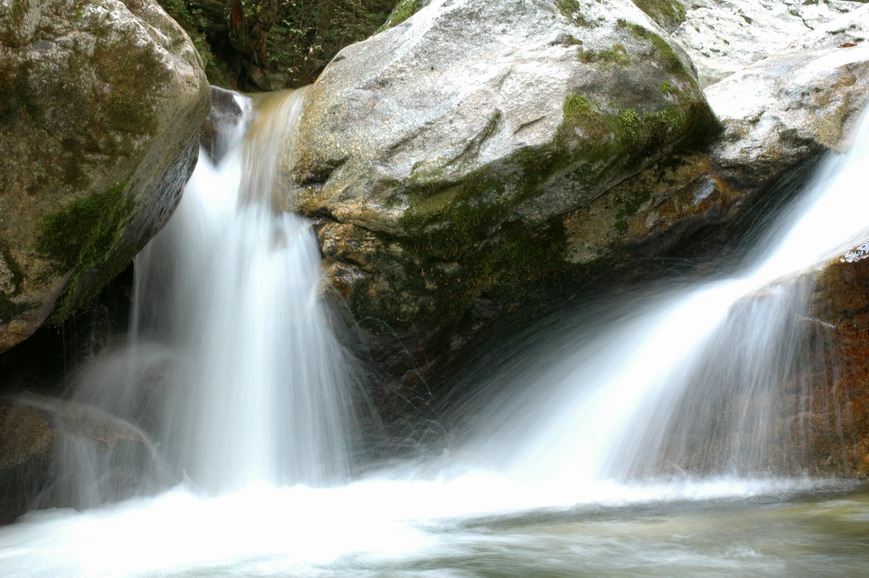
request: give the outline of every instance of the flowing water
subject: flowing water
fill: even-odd
[[[481,387],[488,401],[477,408],[482,422],[467,439],[428,463],[413,459],[362,479],[348,480],[354,432],[352,367],[331,332],[319,299],[318,253],[311,229],[302,219],[273,211],[269,200],[285,135],[292,133],[300,93],[238,103],[252,112],[227,139],[229,154],[215,166],[203,157],[171,222],[138,259],[134,325],[129,345],[80,376],[75,402],[136,427],[136,435],[150,442],[156,478],[179,484],[164,493],[76,511],[67,509],[35,511],[0,531],[0,574],[7,576],[492,576],[855,575],[869,567],[869,491],[855,483],[780,476],[799,458],[781,460],[775,451],[784,434],[765,425],[777,420],[775,398],[789,386],[798,405],[808,393],[791,384],[805,334],[798,314],[806,299],[806,285],[784,279],[867,239],[859,171],[869,139],[861,134],[851,154],[831,160],[798,207],[773,228],[737,277],[632,300],[603,321],[564,328],[516,356],[509,372],[494,377],[498,390]],[[80,485],[86,474],[68,475]]]
[[[182,478],[201,489],[216,492],[240,488],[254,482],[328,484],[345,480],[349,463],[353,384],[349,364],[330,329],[319,296],[319,254],[311,226],[296,215],[276,212],[271,205],[272,191],[287,134],[292,133],[303,91],[261,97],[256,105],[241,96],[235,98],[242,113],[237,124],[217,133],[225,141],[215,148],[228,152],[215,167],[204,153],[186,189],[181,204],[165,229],[137,256],[135,299],[130,344],[108,361],[91,368],[80,378],[73,398],[135,423],[144,421],[162,459],[163,477]]]

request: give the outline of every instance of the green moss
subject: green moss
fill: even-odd
[[[44,217],[40,223],[36,249],[41,256],[57,263],[61,273],[70,273],[70,279],[52,315],[53,319],[59,321],[87,302],[93,295],[79,294],[79,283],[81,276],[108,259],[130,217],[135,206],[134,201],[125,195],[126,181],[107,190],[70,203],[61,211]]]
[[[588,97],[576,94],[570,94],[564,99],[563,108],[564,118],[565,122],[574,122],[582,118],[591,111],[591,102]]]
[[[422,8],[422,5],[416,0],[400,0],[388,17],[387,20],[378,32],[394,27],[405,21]]]
[[[73,201],[61,211],[44,217],[40,224],[40,232],[36,247],[42,256],[56,261],[65,268],[86,267],[93,265],[105,256],[113,244],[124,221],[131,211],[133,203],[124,196],[125,181],[101,193],[94,194],[84,199]]]
[[[576,25],[589,28],[593,26],[593,23],[585,17],[581,10],[578,0],[556,0],[556,5],[562,15]]]
[[[581,62],[588,64],[595,63],[609,64],[623,66],[631,65],[632,60],[625,47],[621,44],[615,44],[609,49],[602,51],[589,50],[581,48],[577,49],[577,59]]]
[[[24,13],[26,9],[26,5],[24,0],[13,0],[12,2],[11,13],[12,17],[16,19],[20,18]]]
[[[658,53],[659,56],[663,61],[668,72],[685,76],[691,76],[689,72],[670,44],[662,37],[650,30],[642,26],[619,19],[617,22],[619,26],[629,28],[632,32],[635,38],[649,42]]]
[[[675,103],[660,111],[642,113],[630,108],[623,109],[612,103],[606,107],[591,101],[588,97],[574,94],[567,97],[563,105],[564,117],[557,133],[563,147],[570,149],[570,141],[582,142],[584,159],[593,163],[616,163],[627,166],[643,159],[663,142],[670,142],[680,137],[691,122]]]
[[[633,3],[650,17],[656,23],[669,32],[673,31],[682,23],[686,21],[686,10],[683,4],[676,0],[633,0]]]
[[[565,98],[563,105],[563,120],[557,131],[556,139],[562,148],[569,148],[569,141],[581,135],[585,137],[588,145],[584,152],[588,156],[597,157],[608,154],[611,150],[607,136],[611,131],[611,124],[606,114],[601,113],[588,97],[583,95],[571,94]]]
[[[662,84],[661,88],[661,92],[664,94],[674,94],[675,92],[674,88],[673,87],[669,82],[665,81]]]

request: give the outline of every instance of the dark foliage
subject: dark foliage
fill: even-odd
[[[297,87],[311,83],[341,48],[370,36],[383,24],[395,4],[395,0],[158,0],[161,5],[190,35],[204,61],[211,84],[246,91],[272,90]]]

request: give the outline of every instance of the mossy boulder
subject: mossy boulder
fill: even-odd
[[[0,142],[0,352],[28,337],[49,316],[58,323],[91,299],[102,285],[123,269],[170,215],[197,157],[197,130],[208,111],[210,92],[199,58],[186,34],[152,0],[17,0],[0,4],[0,124],[4,137]]]
[[[614,247],[619,247],[622,262],[638,256],[657,256],[671,249],[684,256],[708,249],[723,255],[761,211],[781,201],[825,151],[847,149],[849,137],[869,100],[869,54],[862,39],[869,37],[869,6],[864,6],[791,43],[777,54],[747,67],[704,90],[710,105],[725,130],[706,150],[669,156],[564,219],[571,259],[577,263],[592,262],[611,255]]]
[[[678,148],[701,142],[719,130],[683,52],[666,40],[667,33],[629,0],[449,2],[433,0],[397,25],[364,42],[345,48],[307,92],[296,143],[289,151],[284,169],[290,186],[283,206],[318,218],[320,238],[333,286],[342,293],[357,319],[374,333],[441,336],[454,346],[460,342],[451,329],[479,311],[506,310],[545,299],[547,286],[588,273],[571,260],[562,217],[608,195],[615,187]]]

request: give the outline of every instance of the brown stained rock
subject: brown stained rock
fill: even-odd
[[[814,380],[813,408],[809,417],[809,439],[813,453],[812,462],[820,465],[820,469],[829,473],[869,477],[869,260],[864,246],[830,263],[819,276],[812,304],[813,314],[824,330],[826,341],[824,349],[825,355],[816,360],[815,372],[824,378]]]
[[[622,247],[632,252],[641,249],[644,253],[661,254],[695,231],[728,219],[732,208],[741,195],[718,176],[710,158],[702,153],[675,156],[644,171],[614,188],[605,196],[596,200],[587,208],[568,214],[564,219],[569,251],[568,259],[576,263],[592,263],[612,252],[613,247]]]

